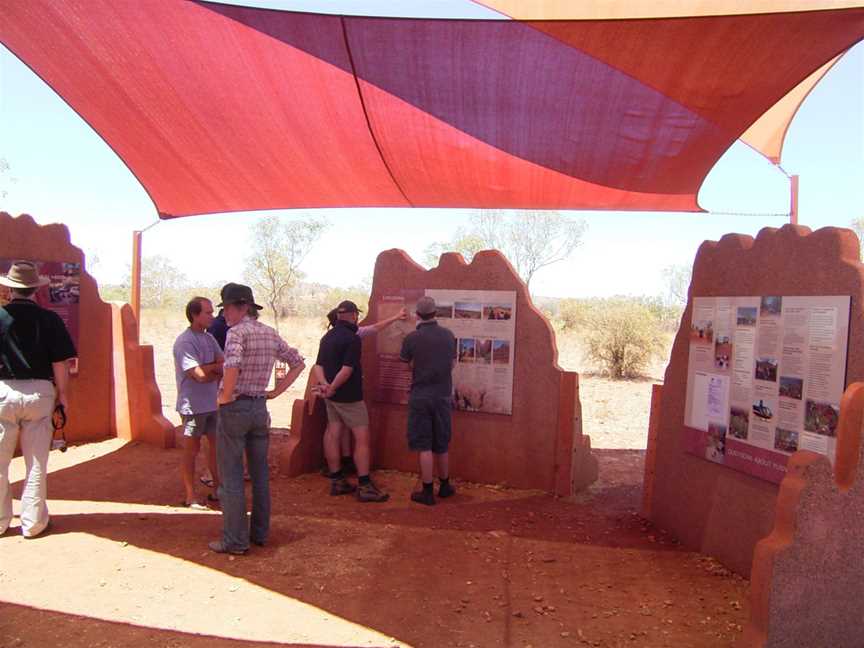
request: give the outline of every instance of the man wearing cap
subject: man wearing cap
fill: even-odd
[[[370,478],[370,437],[368,413],[363,399],[361,355],[361,340],[357,333],[359,309],[353,302],[345,300],[337,306],[335,324],[321,339],[313,375],[325,400],[328,423],[324,437],[324,447],[331,480],[331,495],[342,495],[357,492],[357,498],[362,502],[382,502],[389,499],[389,495],[380,491]],[[352,431],[355,439],[354,458],[358,476],[358,489],[345,480],[340,464],[340,438],[343,424]]]
[[[19,439],[26,466],[26,473],[21,501],[21,529],[25,538],[33,538],[44,532],[50,522],[47,504],[47,466],[53,433],[52,416],[56,405],[67,406],[68,360],[77,356],[75,348],[64,323],[57,314],[39,306],[34,299],[38,288],[48,283],[48,278],[39,276],[36,264],[30,261],[16,261],[5,276],[0,276],[0,284],[11,288],[12,301],[0,309],[0,535],[6,532],[12,519],[12,497],[8,476],[9,465]]]
[[[270,501],[268,460],[270,419],[265,400],[278,397],[295,381],[305,367],[304,360],[297,350],[291,347],[270,327],[258,321],[260,306],[255,303],[252,289],[239,283],[224,287],[221,305],[229,328],[226,340],[222,384],[218,396],[220,427],[218,446],[218,458],[221,487],[219,493],[223,515],[223,534],[220,540],[209,543],[210,549],[218,553],[245,554],[251,542],[262,547],[269,537]],[[245,450],[252,484],[252,519],[247,518],[243,474],[243,454]],[[276,360],[287,362],[289,370],[270,392],[266,390]]]
[[[455,494],[455,490],[449,481],[449,442],[451,437],[452,373],[457,351],[456,339],[451,331],[439,325],[435,318],[437,307],[433,298],[426,296],[419,298],[416,307],[416,313],[419,320],[416,329],[404,338],[400,354],[400,359],[411,364],[412,378],[408,407],[407,434],[409,449],[418,453],[423,490],[412,493],[411,500],[429,506],[436,504],[433,490],[434,480],[433,464],[437,463],[439,482],[439,497],[446,498]]]

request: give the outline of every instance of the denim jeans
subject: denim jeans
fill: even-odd
[[[247,550],[251,540],[260,544],[266,542],[269,533],[270,507],[268,452],[269,444],[269,419],[265,399],[235,401],[219,407],[218,460],[221,481],[219,495],[223,516],[223,542],[227,549]],[[252,488],[252,509],[251,522],[247,517],[243,472],[243,453],[245,449]]]
[[[47,505],[47,466],[53,431],[51,417],[55,402],[55,389],[52,382],[45,380],[2,380],[0,384],[0,535],[7,530],[12,518],[12,494],[8,477],[8,471],[16,445],[20,441],[26,469],[25,481],[21,499],[21,525],[23,536],[35,536],[42,532],[49,522],[49,513]]]

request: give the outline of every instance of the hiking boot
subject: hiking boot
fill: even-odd
[[[244,555],[248,552],[248,549],[230,548],[221,540],[209,542],[208,546],[211,551],[221,554]]]
[[[431,491],[420,490],[411,493],[411,500],[415,502],[429,506],[435,505],[435,499],[433,494]]]
[[[449,483],[439,485],[438,493],[438,497],[443,498],[451,497],[456,494],[456,489]]]
[[[355,492],[356,488],[345,479],[343,478],[331,480],[331,487],[330,496],[336,496],[348,494]]]
[[[383,502],[389,500],[389,494],[380,491],[372,481],[370,481],[366,484],[362,484],[358,486],[357,495],[357,499],[362,502]]]

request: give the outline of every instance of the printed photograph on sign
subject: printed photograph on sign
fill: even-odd
[[[755,372],[754,374],[756,379],[765,381],[776,382],[777,380],[778,362],[776,358],[766,356],[757,358],[755,365]]]
[[[49,298],[52,303],[63,304],[75,304],[79,303],[80,293],[80,264],[76,263],[61,263],[62,274],[55,274],[49,275]]]
[[[748,439],[749,412],[743,408],[735,407],[730,407],[729,432],[733,437],[744,440]]]
[[[471,319],[480,320],[482,317],[482,309],[481,304],[468,302],[456,302],[454,314],[455,319]]]
[[[782,306],[782,297],[778,296],[762,296],[760,303],[760,316],[778,316],[781,314]]]
[[[508,320],[511,318],[512,310],[512,306],[508,304],[506,305],[487,305],[483,307],[483,318],[487,320]]]
[[[725,458],[725,453],[727,426],[717,423],[709,423],[708,427],[707,442],[705,453],[705,458],[717,463],[723,463]]]
[[[755,327],[757,322],[757,307],[739,307],[737,310],[737,316],[736,321],[738,326]]]
[[[713,342],[714,331],[713,330],[713,321],[709,319],[705,320],[696,320],[691,324],[690,337],[691,342],[710,344]]]
[[[492,364],[492,340],[489,339],[476,340],[476,362],[479,364]]]
[[[803,379],[795,377],[780,376],[779,387],[779,396],[799,400],[802,400],[803,394]]]
[[[463,338],[458,340],[458,362],[463,363],[474,363],[475,361],[476,340],[472,338]]]
[[[715,352],[714,367],[720,369],[727,369],[730,365],[730,360],[732,353],[732,344],[728,335],[718,335],[715,344]]]
[[[753,402],[752,411],[756,418],[763,421],[771,421],[775,415],[775,411],[774,404],[769,400],[761,398]]]
[[[835,437],[839,418],[839,407],[829,403],[807,399],[805,402],[805,415],[804,428],[806,431],[813,432],[822,436]]]
[[[494,364],[510,364],[510,344],[508,340],[493,340],[493,350],[492,352]]]
[[[438,319],[451,319],[453,316],[453,305],[445,303],[437,303],[436,306],[436,313],[435,317]]]
[[[775,432],[774,444],[774,448],[780,451],[790,453],[797,451],[798,447],[798,433],[795,431],[783,429],[778,427]]]

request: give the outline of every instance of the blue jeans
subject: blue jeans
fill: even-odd
[[[269,531],[271,500],[270,502],[268,457],[269,441],[269,419],[265,399],[235,401],[219,408],[220,426],[218,436],[218,463],[221,481],[219,495],[223,516],[223,542],[227,549],[247,550],[251,539],[255,543],[262,544],[266,542]],[[251,523],[247,518],[242,459],[245,449],[252,486],[252,510]]]

